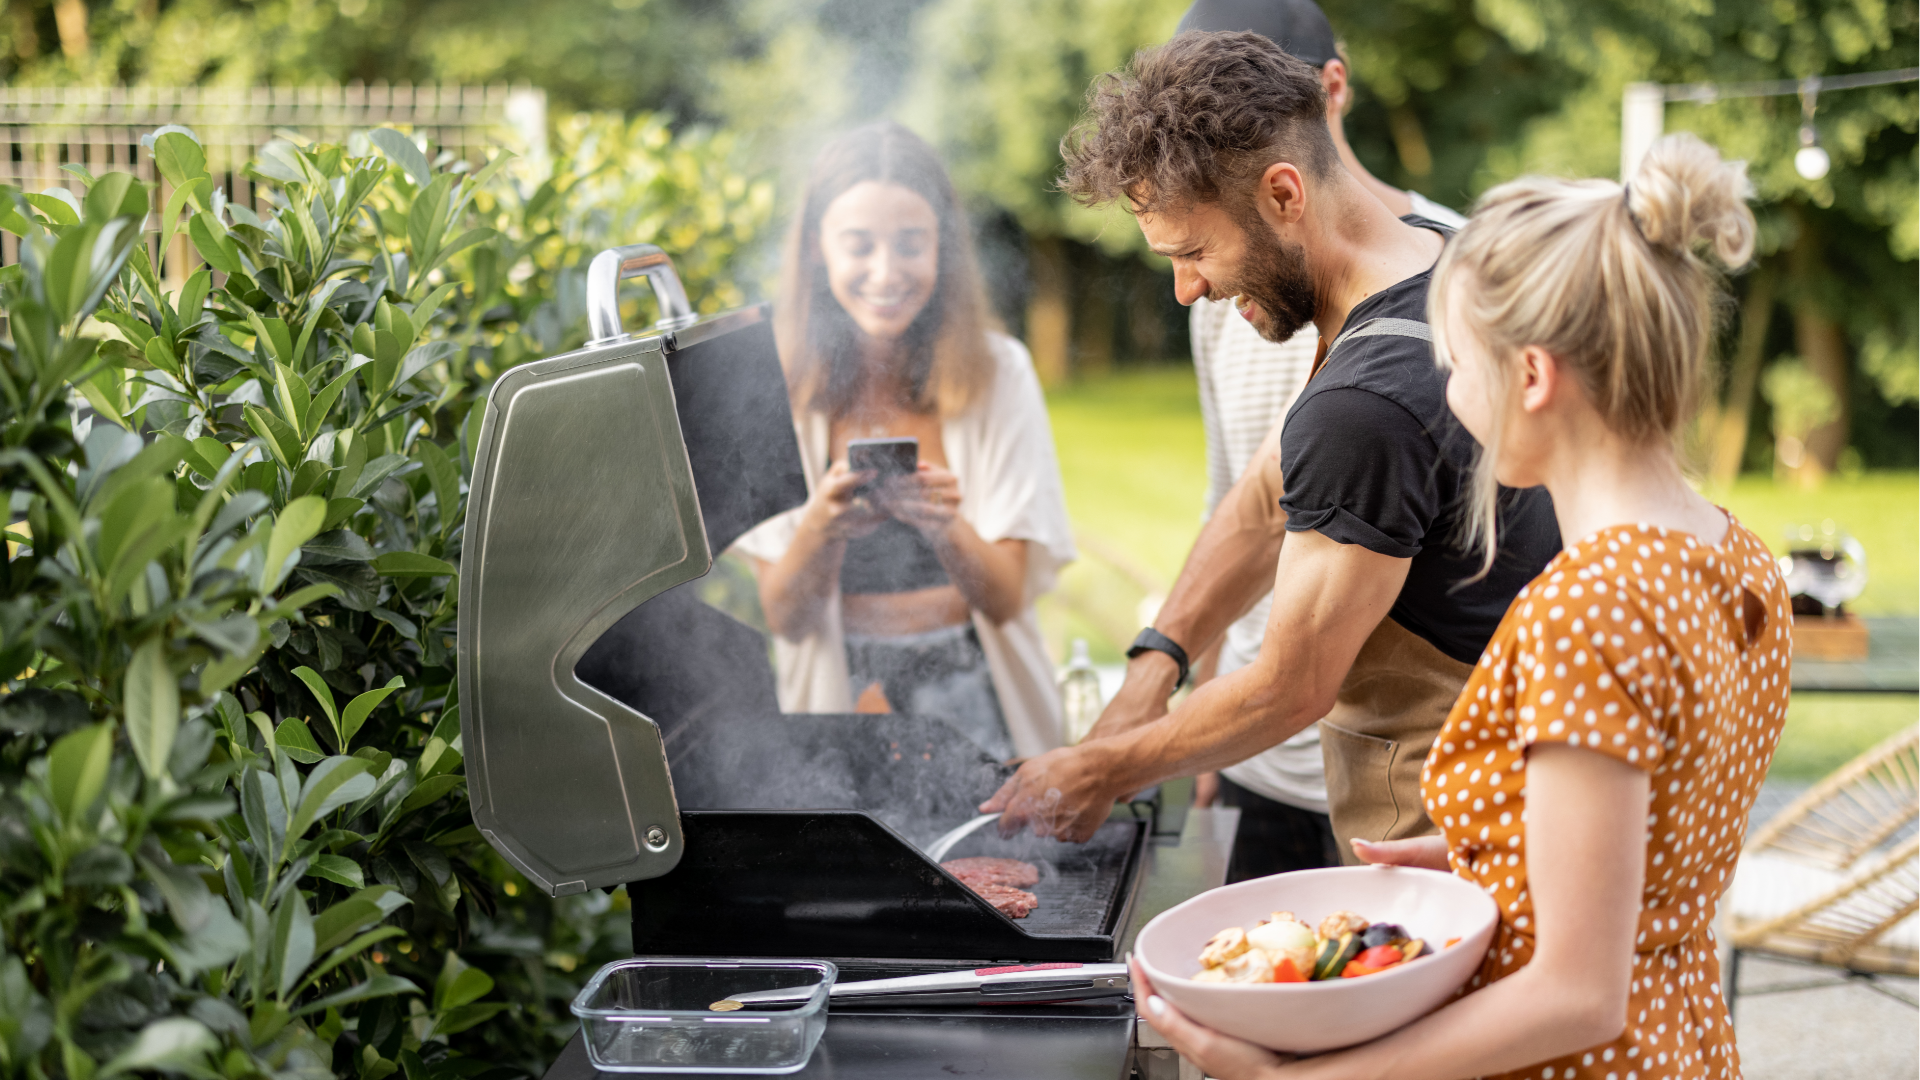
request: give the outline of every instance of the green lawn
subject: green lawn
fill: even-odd
[[[1056,390],[1048,399],[1070,512],[1081,540],[1082,558],[1066,570],[1056,591],[1042,602],[1041,619],[1058,657],[1071,637],[1086,637],[1098,662],[1116,661],[1151,606],[1150,594],[1171,584],[1198,529],[1206,481],[1204,439],[1191,368],[1171,366],[1127,370],[1107,378]],[[1709,493],[1771,545],[1781,546],[1788,526],[1831,519],[1858,538],[1868,552],[1869,585],[1854,608],[1864,614],[1920,613],[1920,478],[1910,472],[1834,478],[1811,492],[1758,477],[1742,478],[1730,491]],[[1815,779],[1920,716],[1920,698],[1906,695],[1803,694],[1794,699],[1774,768],[1776,775]]]
[[[1830,478],[1819,489],[1809,490],[1759,477],[1742,477],[1730,491],[1708,492],[1768,544],[1780,551],[1789,527],[1831,520],[1859,540],[1867,553],[1868,581],[1866,591],[1850,608],[1861,614],[1920,614],[1920,476],[1907,472]]]

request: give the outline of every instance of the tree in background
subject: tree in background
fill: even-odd
[[[1004,317],[1028,338],[1047,376],[1098,370],[1116,356],[1179,355],[1184,324],[1156,261],[1123,219],[1078,210],[1051,190],[1059,142],[1093,78],[1172,32],[1184,0],[573,0],[545,5],[538,20],[504,0],[13,0],[0,27],[10,82],[285,83],[362,80],[538,83],[564,109],[663,109],[677,125],[712,123],[734,131],[761,165],[793,174],[826,131],[884,114],[897,114],[941,145],[981,224],[983,254]],[[1615,168],[1621,90],[1629,82],[1747,81],[1892,68],[1915,64],[1916,1],[1792,0],[1786,4],[1650,5],[1628,0],[1325,0],[1331,22],[1344,39],[1360,94],[1347,128],[1360,158],[1381,177],[1463,209],[1487,186],[1529,171],[1611,176]],[[1669,107],[1669,126],[1695,130],[1753,164],[1765,230],[1758,270],[1738,279],[1743,322],[1726,364],[1726,392],[1702,444],[1718,475],[1778,461],[1809,477],[1846,463],[1914,464],[1916,236],[1914,91],[1906,86],[1824,94],[1816,120],[1835,167],[1822,181],[1802,181],[1789,166],[1801,111],[1792,97]],[[772,261],[765,246],[745,253],[762,281]]]

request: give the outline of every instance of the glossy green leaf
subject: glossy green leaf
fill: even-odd
[[[417,785],[405,798],[400,806],[400,813],[405,814],[431,804],[462,785],[465,779],[462,775],[443,774],[428,778]]]
[[[290,820],[289,829],[293,835],[303,835],[308,828],[342,806],[365,797],[373,791],[376,782],[369,774],[372,764],[362,758],[346,756],[332,756],[320,762],[308,776],[302,791],[299,808]]]
[[[375,570],[383,576],[397,577],[443,576],[457,574],[458,568],[443,560],[412,552],[388,552],[374,559],[372,564]]]
[[[390,885],[374,885],[361,890],[329,907],[314,918],[317,951],[324,953],[343,944],[362,930],[380,921],[393,911],[411,902]]]
[[[132,175],[124,172],[111,172],[99,178],[90,187],[83,201],[84,217],[89,220],[102,221],[117,217],[131,217],[143,218],[151,210],[147,186]]]
[[[276,589],[296,562],[300,547],[318,534],[326,516],[326,501],[318,496],[308,495],[290,502],[276,517],[267,547],[261,586],[262,592],[270,592]]]
[[[406,135],[390,128],[379,128],[368,134],[371,140],[390,160],[402,168],[416,186],[423,187],[432,181],[431,166],[424,152]]]
[[[154,1021],[143,1027],[131,1044],[109,1061],[94,1076],[94,1080],[105,1080],[126,1073],[163,1071],[212,1075],[211,1058],[219,1050],[219,1042],[208,1028],[197,1020],[176,1016]]]
[[[345,886],[357,889],[365,886],[364,871],[358,863],[342,856],[327,854],[320,854],[312,857],[308,867],[308,874]]]
[[[176,187],[183,187],[195,180],[207,177],[206,156],[200,144],[186,134],[177,131],[160,134],[154,141],[152,151],[153,161],[163,177]]]
[[[433,1006],[436,1012],[451,1009],[476,1001],[493,989],[494,981],[483,971],[468,965],[454,952],[449,950],[435,985]]]
[[[220,470],[231,456],[231,452],[224,443],[210,437],[203,436],[194,440],[183,454],[184,460],[202,477],[211,480]]]
[[[243,406],[243,414],[249,426],[263,441],[277,463],[285,470],[292,471],[304,457],[304,444],[297,431],[272,412],[251,403]]]
[[[167,662],[164,643],[155,637],[135,649],[125,675],[125,708],[128,739],[143,769],[149,777],[157,779],[164,774],[181,719],[178,683]]]
[[[309,1015],[330,1008],[380,997],[409,993],[419,993],[418,987],[404,978],[387,974],[379,974],[349,989],[317,999],[302,1006],[293,1012],[296,1017]]]
[[[318,744],[311,732],[300,718],[290,716],[282,720],[275,732],[275,745],[294,760],[304,764],[311,764],[321,761],[325,756],[325,752]]]
[[[72,225],[80,223],[81,214],[78,206],[71,195],[63,192],[66,198],[50,193],[24,193],[25,200],[44,215],[56,226]]]
[[[323,528],[327,530],[332,530],[346,523],[365,505],[365,500],[353,498],[333,498],[328,500],[327,516]]]
[[[72,825],[90,810],[103,791],[112,755],[113,729],[109,722],[90,726],[70,733],[57,741],[48,753],[48,781],[53,804],[63,820]]]
[[[340,723],[343,752],[346,745],[354,736],[374,709],[389,696],[405,686],[405,679],[395,675],[386,686],[365,692],[355,697],[342,712]]]
[[[316,952],[315,925],[305,899],[297,890],[291,890],[284,896],[275,911],[273,923],[275,965],[278,995],[284,1000],[305,973]]]
[[[188,235],[194,247],[204,261],[215,269],[230,274],[245,273],[246,269],[237,246],[230,237],[226,228],[208,211],[200,211],[189,220]]]

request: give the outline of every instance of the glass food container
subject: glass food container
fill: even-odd
[[[824,961],[782,960],[659,960],[635,958],[604,965],[575,998],[570,1009],[579,1019],[591,1063],[599,1070],[612,1072],[786,1074],[804,1069],[825,1028],[828,995],[838,973],[834,964]],[[709,1007],[740,993],[806,987],[812,992],[803,1003],[717,1011]]]

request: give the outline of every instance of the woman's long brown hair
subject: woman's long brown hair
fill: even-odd
[[[991,381],[994,368],[985,333],[990,326],[966,218],[944,168],[931,147],[902,125],[884,120],[849,131],[824,147],[813,163],[800,209],[788,236],[773,324],[796,406],[842,416],[854,405],[865,381],[858,345],[860,331],[832,294],[821,253],[820,221],[829,205],[851,187],[868,180],[898,185],[927,199],[938,220],[937,280],[926,306],[907,331],[897,361],[904,365],[909,397],[903,406],[948,417],[960,412],[977,399]]]

